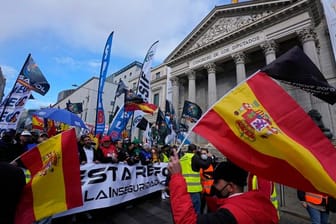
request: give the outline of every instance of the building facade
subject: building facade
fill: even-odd
[[[82,103],[82,111],[79,115],[89,128],[94,128],[96,117],[97,99],[98,93],[98,89],[99,77],[93,77],[87,81],[83,84],[79,86],[75,89],[64,90],[58,94],[58,101],[52,106],[54,107],[63,109],[67,107],[67,103],[70,101],[72,103]],[[136,89],[137,82],[139,77],[142,65],[140,62],[135,61],[116,72],[108,76],[105,81],[102,99],[103,99],[103,103],[105,119],[106,129],[110,123],[117,107],[122,105],[124,100],[123,96],[118,97],[120,98],[115,98],[115,94],[117,89],[118,83],[121,78],[127,86],[132,89]]]
[[[62,98],[56,103],[51,107],[64,109],[67,108],[67,104],[70,100],[71,103],[82,103],[82,112],[78,114],[85,123],[91,128],[93,128],[96,120],[96,113],[98,92],[98,88],[99,78],[97,77],[93,77],[87,81],[72,91],[72,93]],[[117,86],[116,84],[109,82],[105,82],[105,87],[103,93],[103,105],[104,109],[105,121],[108,121],[109,116],[112,114],[113,101],[113,97],[107,97],[110,96],[114,96]]]
[[[172,100],[179,116],[181,115],[184,100],[195,102],[205,111],[230,90],[250,75],[271,62],[279,56],[296,45],[300,47],[320,69],[330,84],[336,87],[336,68],[330,40],[322,6],[319,0],[266,0],[261,1],[252,1],[215,7],[173,51],[165,60],[164,64],[171,69],[170,78],[172,85]],[[299,89],[281,84],[288,92],[307,112],[312,109],[317,109],[322,115],[324,124],[336,135],[336,107],[328,104]],[[203,139],[194,139],[199,142]]]

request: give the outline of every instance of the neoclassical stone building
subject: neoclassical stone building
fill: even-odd
[[[220,98],[237,84],[291,48],[296,45],[300,46],[311,59],[320,69],[330,84],[336,87],[336,68],[327,26],[324,15],[322,6],[319,0],[264,0],[260,1],[252,1],[215,7],[174,50],[165,60],[165,64],[171,69],[170,78],[172,82],[172,94],[173,104],[180,116],[185,99],[196,103],[205,111]],[[323,117],[324,124],[336,135],[336,106],[329,105],[299,89],[282,84],[304,109],[308,111],[313,108],[319,110]]]

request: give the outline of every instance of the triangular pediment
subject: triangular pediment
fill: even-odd
[[[167,63],[197,54],[197,52],[205,50],[219,44],[228,43],[241,36],[254,32],[256,28],[268,25],[285,18],[281,15],[285,13],[287,15],[295,13],[294,7],[308,7],[310,0],[261,0],[259,1],[251,1],[239,3],[220,6],[216,6],[183,41],[175,49],[166,59],[165,62]]]
[[[187,49],[186,48],[186,52],[191,51],[192,51],[205,45],[209,43],[210,42],[215,41],[219,39],[223,36],[227,35],[233,32],[243,28],[246,26],[251,24],[273,13],[270,9],[267,11],[250,15],[241,16],[225,17],[217,19],[217,21],[211,26],[210,26],[204,34],[198,38],[198,40]]]

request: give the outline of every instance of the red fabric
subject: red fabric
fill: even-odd
[[[278,150],[279,157],[270,156],[266,154],[261,153],[254,149],[252,144],[247,144],[241,137],[236,135],[231,128],[213,108],[207,112],[193,129],[193,131],[209,141],[223,154],[233,162],[246,170],[273,181],[279,183],[306,191],[311,192],[320,192],[322,188],[324,193],[328,193],[332,195],[336,194],[333,187],[326,187],[313,181],[317,172],[328,175],[331,179],[336,180],[336,172],[334,172],[334,165],[336,158],[336,152],[328,139],[323,134],[306,113],[286,92],[268,77],[264,73],[260,72],[261,73],[248,80],[248,84],[266,111],[284,134],[311,152],[320,162],[322,169],[313,168],[317,171],[309,176],[302,175],[303,170],[302,161],[296,159],[301,155],[299,151],[292,150],[292,154],[289,155],[286,150],[282,151]],[[265,139],[258,137],[258,142],[268,142],[271,151],[273,142],[271,138]],[[285,156],[286,160],[280,158]]]
[[[109,147],[105,147],[101,145],[101,147],[100,147],[104,155],[104,157],[111,157],[111,156],[107,154],[115,154],[117,155],[118,153],[116,148],[112,143]]]
[[[228,209],[236,219],[237,223],[260,224],[266,224],[278,223],[278,218],[276,210],[268,198],[258,191],[252,191],[224,199],[213,200],[212,207],[213,209],[217,207]],[[191,199],[188,193],[185,180],[181,174],[173,174],[169,183],[169,187],[171,195],[171,206],[175,224],[190,224],[197,223],[197,215],[193,207]],[[223,205],[218,206],[219,202]]]
[[[257,190],[265,195],[266,197],[271,198],[271,197],[273,190],[273,182],[265,179],[261,177],[258,176],[257,179],[257,189],[253,189],[252,186],[252,180],[253,174],[249,174],[248,177],[248,182],[247,180],[248,185],[248,189],[249,191],[253,190]]]
[[[169,182],[170,198],[172,211],[175,224],[192,224],[197,222],[197,214],[196,214],[192,203],[191,198],[187,191],[187,188],[185,180],[182,174],[173,174],[170,181]]]
[[[220,208],[225,208],[229,210],[233,215],[237,221],[237,223],[260,224],[275,224],[279,222],[278,217],[276,209],[270,201],[265,195],[260,192],[256,191],[250,191],[245,193],[228,198],[223,201],[224,204]]]

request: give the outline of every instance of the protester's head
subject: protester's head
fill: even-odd
[[[2,132],[1,139],[2,141],[8,143],[12,143],[14,139],[15,135],[15,131],[13,134],[10,130],[6,130]]]
[[[87,148],[91,148],[92,144],[92,141],[89,135],[83,135],[81,138],[83,145]]]
[[[110,136],[103,136],[101,140],[101,145],[104,147],[108,147],[112,144],[112,140],[111,140]]]
[[[47,133],[45,132],[41,132],[37,140],[38,142],[39,143],[40,143],[48,139],[49,137]]]
[[[206,148],[201,148],[200,151],[200,156],[202,160],[207,160],[208,156],[208,149]]]
[[[214,182],[212,190],[214,191],[213,193],[218,197],[222,198],[226,198],[232,194],[242,192],[244,187],[246,184],[247,175],[248,173],[244,170],[237,166],[231,162],[220,162],[214,171]]]
[[[29,131],[25,130],[21,132],[20,137],[21,144],[30,143],[32,140],[32,135]]]
[[[124,148],[123,147],[123,141],[120,139],[119,139],[115,141],[115,146],[120,149]]]
[[[188,152],[191,153],[195,153],[197,150],[197,146],[194,144],[190,144],[188,147]]]

